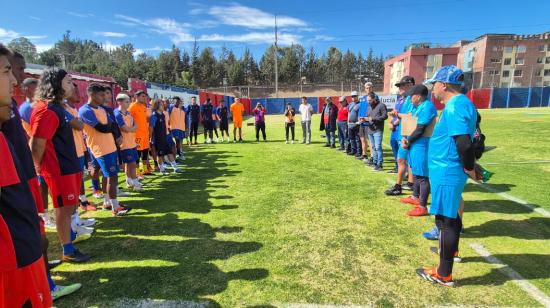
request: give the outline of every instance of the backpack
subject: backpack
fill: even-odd
[[[476,160],[479,160],[482,156],[485,150],[485,142],[486,136],[482,133],[480,128],[481,116],[478,111],[477,116],[478,114],[478,121],[476,125],[476,129],[472,143]]]

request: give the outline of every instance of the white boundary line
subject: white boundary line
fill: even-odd
[[[469,246],[473,249],[487,261],[496,267],[500,271],[512,279],[512,283],[513,282],[526,292],[534,299],[540,303],[545,307],[550,307],[550,298],[546,294],[541,291],[535,286],[523,278],[520,274],[497,258],[491,255],[491,254],[483,245],[476,243],[471,243]]]
[[[545,217],[550,217],[550,212],[543,208],[535,206],[526,201],[506,193],[496,190],[485,184],[476,182],[469,179],[470,183],[476,184],[488,191],[496,194],[503,198],[519,204],[524,206],[541,215]],[[389,184],[393,184],[394,182],[387,178],[385,179]],[[383,146],[391,148],[389,144],[383,142]],[[538,161],[546,163],[550,161]]]
[[[534,160],[532,161],[519,161],[513,162],[515,161],[509,162],[505,162],[501,163],[495,162],[484,162],[483,165],[499,165],[518,164],[541,164],[550,163],[550,160]]]
[[[503,192],[499,192],[499,191],[494,189],[487,185],[482,183],[478,183],[474,181],[470,180],[468,181],[471,183],[473,183],[478,185],[488,191],[496,194],[503,198],[514,202],[524,206],[532,210],[533,211],[538,213],[545,217],[550,217],[550,212],[541,207],[537,207],[531,204],[530,204],[526,201],[516,197]]]

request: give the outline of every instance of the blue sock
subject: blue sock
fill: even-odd
[[[77,234],[71,229],[70,237],[71,241],[74,241],[76,238]]]
[[[92,186],[94,190],[100,190],[100,183],[98,179],[92,179],[91,184],[92,182]]]
[[[65,255],[69,255],[73,253],[74,253],[75,249],[74,245],[73,245],[71,241],[71,243],[65,244],[63,246],[63,254]]]
[[[55,289],[56,285],[54,281],[52,280],[50,272],[49,274],[48,272],[47,276],[49,287],[51,292],[52,291]]]

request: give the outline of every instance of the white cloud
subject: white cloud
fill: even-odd
[[[142,25],[146,26],[149,25],[145,22],[141,20],[130,16],[119,14],[115,14],[115,16],[116,18],[122,20],[117,23],[119,23],[124,25],[133,26]]]
[[[38,53],[40,53],[50,49],[54,47],[54,44],[35,44]]]
[[[158,18],[154,19],[148,20],[148,24],[152,27],[155,32],[162,34],[167,34],[170,38],[174,44],[180,44],[178,43],[193,41],[194,37],[190,34],[188,29],[192,25],[185,23],[180,23],[172,19],[168,18]]]
[[[65,12],[69,15],[76,17],[83,18],[93,17],[96,15],[89,13],[81,13],[70,11]]]
[[[335,40],[335,37],[324,35],[316,35],[309,41],[331,41]]]
[[[28,15],[29,18],[33,20],[40,21],[42,21],[42,19],[38,17],[32,15]]]
[[[234,4],[230,6],[213,6],[207,12],[218,19],[223,23],[227,25],[238,26],[254,29],[274,28],[275,15],[271,14],[258,9],[245,6],[238,4]],[[277,24],[279,28],[294,27],[306,27],[307,23],[304,21],[293,17],[285,16],[277,16]]]
[[[11,30],[7,30],[2,28],[0,28],[0,40],[10,40],[16,38],[20,36],[19,33],[16,32]]]
[[[98,36],[111,37],[115,37],[120,38],[125,37],[128,35],[125,33],[118,32],[114,32],[104,31],[106,32],[100,31],[93,31],[94,35]]]
[[[270,44],[274,43],[275,38],[274,33],[270,32],[251,32],[251,33],[231,35],[214,34],[204,35],[200,36],[196,41],[214,42],[237,42],[257,44]],[[283,33],[278,36],[278,43],[282,45],[289,45],[298,43],[301,37],[297,35],[287,33]]]
[[[47,38],[49,36],[43,35],[21,35],[23,36],[30,40],[39,40]]]

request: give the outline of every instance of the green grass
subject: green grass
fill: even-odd
[[[85,290],[55,303],[59,307],[80,307],[147,306],[146,299],[164,300],[166,306],[193,306],[188,302],[204,302],[214,307],[283,306],[289,303],[392,306],[471,305],[480,306],[541,306],[513,282],[478,255],[469,245],[479,243],[545,293],[550,296],[550,219],[472,184],[467,186],[465,223],[466,231],[460,244],[464,262],[455,266],[455,278],[461,287],[446,289],[425,283],[415,276],[414,268],[436,264],[438,258],[428,251],[436,243],[423,240],[419,233],[432,228],[432,218],[408,218],[404,213],[410,208],[383,194],[391,175],[373,172],[361,163],[331,149],[323,148],[317,122],[313,123],[315,143],[311,145],[284,145],[283,117],[269,115],[267,126],[268,142],[253,143],[253,127],[245,127],[245,144],[202,145],[189,151],[184,174],[146,178],[146,192],[122,200],[134,209],[131,216],[118,219],[105,212],[86,214],[98,218],[97,230],[92,239],[78,246],[95,257],[90,263],[79,265],[64,264],[54,270],[54,277],[59,283],[82,282]],[[550,164],[510,164],[517,161],[550,159],[550,146],[546,143],[550,132],[550,115],[525,115],[529,112],[550,113],[549,109],[483,110],[483,128],[488,137],[487,144],[497,148],[486,153],[482,161],[496,163],[487,167],[496,174],[489,185],[493,188],[526,200],[534,205],[549,209]],[[51,233],[51,256],[59,256],[57,240]]]

